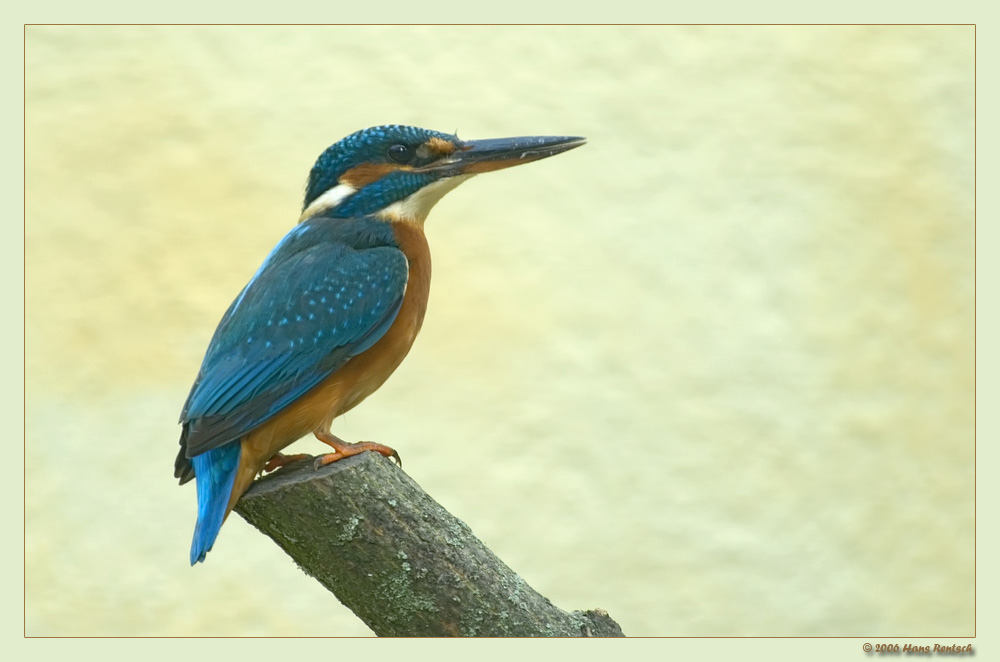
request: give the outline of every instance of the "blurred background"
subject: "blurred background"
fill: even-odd
[[[918,27],[30,27],[26,28],[26,633],[30,635],[371,635],[363,623],[237,515],[229,519],[205,565],[187,566],[196,493],[172,479],[180,410],[217,321],[269,250],[297,220],[307,170],[325,146],[358,129],[381,123],[412,124],[478,138],[539,134],[584,135],[589,145],[551,160],[476,178],[442,200],[426,223],[436,271],[425,326],[408,359],[380,391],[333,426],[340,437],[380,441],[400,450],[406,471],[536,589],[563,609],[605,608],[629,635],[795,635],[968,636],[974,634],[974,27]],[[292,452],[322,452],[310,438],[293,445]]]

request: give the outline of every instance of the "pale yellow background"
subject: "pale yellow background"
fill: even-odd
[[[529,134],[585,134],[588,146],[544,162],[475,179],[447,197],[427,221],[436,274],[425,329],[404,365],[379,393],[334,426],[341,437],[388,442],[402,453],[407,471],[537,589],[565,609],[605,607],[630,635],[799,635],[968,636],[974,634],[974,60],[973,27],[235,27],[28,27],[26,51],[26,626],[33,635],[368,634],[367,628],[266,539],[234,516],[203,567],[186,565],[196,497],[172,479],[178,413],[218,318],[273,244],[294,224],[311,162],[329,143],[358,128],[384,122],[411,123],[474,138]],[[320,452],[318,441],[303,441],[294,450]]]

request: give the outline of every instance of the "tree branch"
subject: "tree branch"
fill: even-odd
[[[379,636],[624,636],[619,625],[602,610],[564,612],[531,588],[474,536],[468,526],[441,507],[393,462],[368,451],[314,471],[311,460],[292,464],[256,482],[234,508],[242,517],[280,545],[302,569],[329,589]]]

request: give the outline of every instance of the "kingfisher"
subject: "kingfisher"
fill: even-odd
[[[429,296],[431,257],[423,226],[430,209],[448,192],[475,175],[546,158],[585,144],[582,137],[542,136],[463,141],[455,135],[403,125],[384,125],[361,130],[329,146],[310,170],[299,222],[271,251],[219,321],[180,417],[182,429],[174,474],[181,484],[196,479],[198,511],[190,554],[191,565],[205,560],[230,512],[256,476],[307,456],[282,454],[284,447],[311,433],[334,450],[315,459],[316,468],[368,450],[400,461],[395,449],[373,442],[346,443],[331,432],[332,422],[377,390],[407,355],[421,327]]]

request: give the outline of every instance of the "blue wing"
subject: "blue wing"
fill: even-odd
[[[401,306],[407,282],[407,260],[395,246],[378,246],[359,250],[344,243],[323,240],[321,231],[301,224],[279,244],[230,307],[216,331],[181,416],[184,427],[182,454],[190,458],[235,440],[263,423],[339,368],[351,358],[370,348],[389,329]],[[178,471],[189,475],[189,467],[178,467]]]

